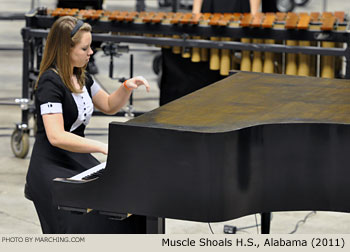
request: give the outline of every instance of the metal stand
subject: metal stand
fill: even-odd
[[[271,213],[261,213],[261,234],[269,234],[270,232],[270,227]]]
[[[180,6],[179,0],[172,0],[172,10],[173,12],[177,12],[179,9],[179,4]]]
[[[118,57],[121,56],[121,53],[128,53],[129,51],[129,47],[127,46],[121,46],[114,43],[106,43],[108,44],[102,47],[102,48],[105,54],[105,55],[110,56],[109,73],[109,77],[112,79],[116,79],[121,83],[122,83],[127,80],[125,77],[117,78],[119,77],[114,77],[114,57]],[[133,104],[133,92],[130,96],[129,100],[129,104],[127,106],[124,116],[128,118],[133,118],[135,117]],[[129,67],[130,67],[129,72],[129,78],[133,78],[133,65],[134,67],[133,58],[133,54],[130,54],[130,58]]]
[[[327,0],[323,0],[323,12],[326,12],[327,8]]]
[[[146,224],[146,233],[149,234],[165,234],[165,220],[164,218],[154,217],[147,217]]]

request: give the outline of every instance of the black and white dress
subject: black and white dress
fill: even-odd
[[[27,185],[26,192],[33,202],[39,217],[43,233],[145,233],[145,220],[143,217],[135,216],[123,221],[110,220],[105,216],[94,214],[77,215],[64,211],[59,210],[52,197],[51,190],[54,178],[65,178],[73,176],[83,171],[99,164],[99,163],[91,154],[85,153],[76,153],[68,151],[52,146],[48,140],[43,123],[42,115],[53,113],[62,113],[64,120],[64,129],[69,132],[84,137],[84,130],[90,119],[93,111],[92,97],[100,90],[100,86],[94,82],[91,76],[87,75],[86,82],[82,93],[73,93],[66,87],[57,73],[53,70],[47,70],[41,77],[39,81],[35,96],[35,103],[37,110],[37,132],[26,179]]]

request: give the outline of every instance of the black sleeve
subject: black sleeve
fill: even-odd
[[[53,71],[49,70],[42,75],[39,80],[37,89],[35,93],[35,96],[37,100],[37,105],[39,105],[42,109],[41,105],[46,104],[63,104],[64,90],[63,91],[64,85],[65,84],[61,83],[60,79]],[[54,110],[58,113],[59,111]],[[42,110],[41,113],[42,115]]]
[[[92,78],[90,74],[88,72],[86,75],[86,81],[85,85],[89,95],[92,98],[101,88],[100,84]]]

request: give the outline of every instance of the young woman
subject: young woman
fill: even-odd
[[[90,119],[94,106],[106,114],[114,114],[127,102],[133,89],[143,85],[149,91],[149,83],[142,77],[137,77],[127,80],[115,91],[109,95],[85,72],[85,68],[93,52],[90,47],[92,38],[91,33],[91,26],[73,17],[66,16],[58,19],[53,25],[49,33],[46,43],[35,93],[35,103],[37,110],[37,132],[27,175],[27,192],[34,203],[41,225],[43,233],[145,233],[145,218],[138,216],[130,217],[125,221],[113,221],[104,216],[96,214],[76,215],[58,209],[51,194],[52,180],[58,177],[70,177],[96,165],[100,163],[89,153],[100,153],[107,154],[108,148],[107,144],[93,140],[84,137],[84,130]]]

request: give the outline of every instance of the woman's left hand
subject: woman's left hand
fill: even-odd
[[[125,86],[125,88],[131,91],[134,89],[138,88],[139,86],[143,85],[147,88],[146,89],[148,93],[150,89],[150,86],[147,80],[142,76],[138,76],[134,77],[125,81],[123,85]]]

